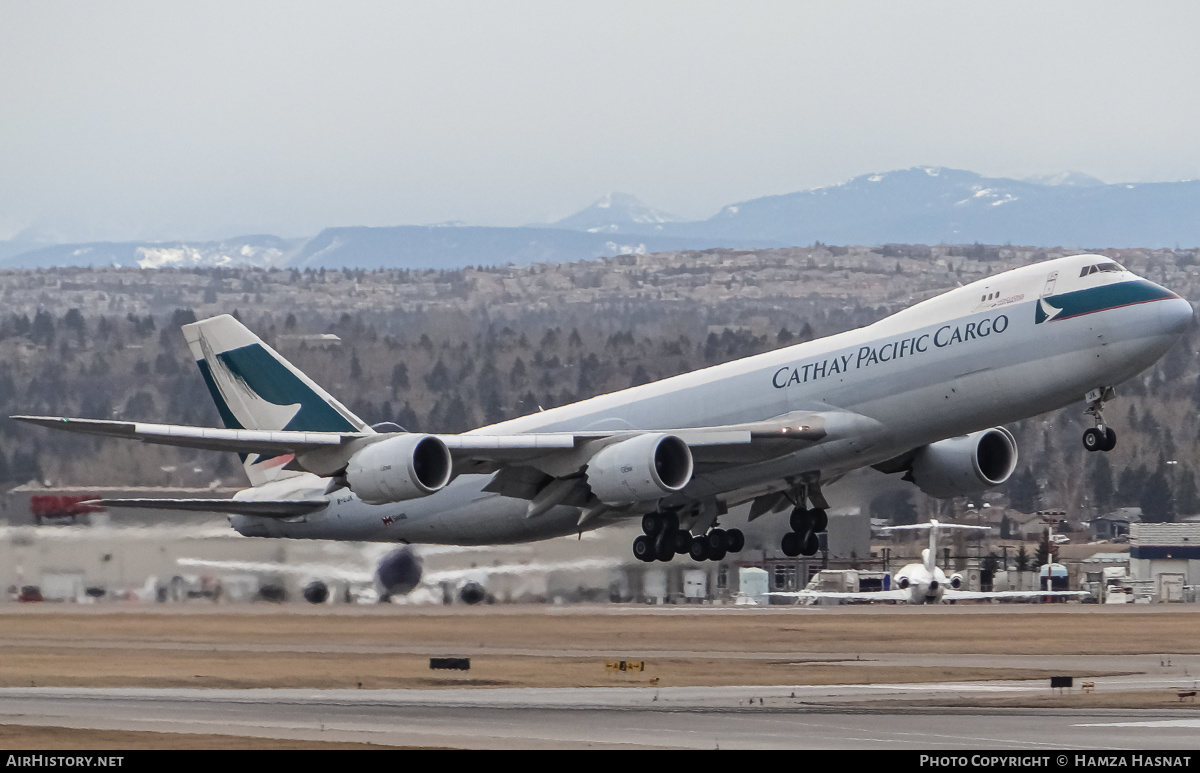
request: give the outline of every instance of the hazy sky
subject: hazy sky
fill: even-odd
[[[1110,182],[1200,178],[1200,58],[1196,53],[1200,2],[867,2],[531,1],[479,2],[33,2],[0,0],[0,240],[30,226],[72,240],[107,238],[207,238],[257,232],[309,236],[325,226],[419,224],[455,219],[481,225],[514,225],[560,219],[612,190],[634,193],[649,205],[689,218],[708,218],[726,203],[835,183],[859,174],[929,164],[1018,177],[1076,169]]]

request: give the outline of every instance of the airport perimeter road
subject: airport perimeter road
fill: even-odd
[[[791,698],[788,688],[620,688],[540,690],[231,690],[0,688],[0,724],[212,734],[305,740],[368,742],[381,745],[474,748],[840,748],[1037,750],[1194,749],[1200,714],[1185,710],[922,709],[918,707],[822,706]],[[846,687],[845,697],[864,699],[864,687]],[[940,688],[975,691],[962,684]]]

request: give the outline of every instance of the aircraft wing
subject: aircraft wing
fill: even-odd
[[[320,577],[349,582],[371,583],[374,578],[374,572],[326,564],[291,564],[279,562],[224,560],[212,560],[183,557],[175,561],[180,566],[246,572],[257,572],[283,574],[306,577]]]
[[[773,592],[766,595],[777,597],[818,600],[823,599],[864,600],[884,600],[907,601],[911,596],[910,592],[902,589],[890,589],[892,590],[851,592],[811,591],[779,592]]]
[[[164,499],[139,498],[135,499],[106,499],[92,500],[86,504],[122,508],[141,508],[195,512],[209,512],[277,518],[288,518],[302,516],[324,508],[328,506],[328,500],[246,500],[210,498],[206,499]]]
[[[251,572],[266,572],[313,577],[320,577],[353,582],[371,582],[374,578],[374,572],[327,564],[267,562],[261,561],[214,560],[192,558],[179,558],[176,563],[180,566]],[[444,570],[422,573],[422,584],[434,584],[469,579],[485,580],[488,576],[526,574],[565,570],[585,570],[610,568],[617,565],[614,561],[602,559],[585,559],[576,561],[515,563]]]
[[[88,434],[138,440],[149,443],[219,451],[268,454],[294,453],[338,446],[349,440],[368,437],[365,433],[348,432],[344,433],[277,431],[212,428],[119,421],[37,416],[11,416],[16,420],[52,429]]]
[[[495,575],[529,574],[565,570],[584,570],[612,568],[618,565],[615,561],[607,559],[585,559],[575,561],[514,563],[428,572],[423,575],[422,582],[432,584],[443,582],[452,582],[463,579],[480,579]]]
[[[1047,596],[1056,597],[1071,597],[1080,598],[1089,597],[1093,594],[1086,591],[1016,591],[986,592],[966,591],[950,589],[946,589],[943,596],[944,600],[969,600],[1034,598]]]
[[[534,465],[556,477],[580,469],[587,461],[587,446],[619,441],[650,432],[661,432],[679,437],[693,450],[696,464],[717,466],[755,462],[781,455],[797,448],[829,440],[851,438],[870,433],[878,423],[855,413],[835,410],[791,412],[769,420],[732,425],[653,430],[624,429],[508,434],[469,433],[433,435],[447,446],[457,472],[486,473],[517,465]],[[368,444],[398,434],[352,431],[336,432],[228,429],[122,421],[17,415],[12,419],[56,430],[136,440],[148,443],[210,450],[278,456],[294,454],[288,467],[327,476],[343,468],[350,456]]]

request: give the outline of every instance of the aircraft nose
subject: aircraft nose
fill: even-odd
[[[1157,304],[1159,308],[1159,320],[1164,334],[1175,335],[1182,335],[1188,328],[1192,324],[1194,313],[1191,303],[1185,299],[1176,296]]]

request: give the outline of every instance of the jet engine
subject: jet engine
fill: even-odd
[[[896,579],[896,587],[902,590],[906,590],[910,586],[910,582],[908,578],[904,576],[901,576]]]
[[[691,479],[693,468],[691,451],[685,442],[676,436],[660,433],[651,433],[634,437],[603,448],[590,459],[587,466],[587,479],[593,493],[605,504],[618,505],[651,501],[681,490]]]
[[[381,591],[381,597],[389,597],[393,595],[405,595],[412,591],[420,582],[422,575],[422,560],[406,545],[388,553],[380,560],[376,570],[376,580]]]
[[[307,584],[303,590],[303,596],[306,601],[312,604],[323,604],[328,600],[329,594],[329,589],[325,582],[318,580],[313,580]]]
[[[439,490],[449,482],[452,470],[452,461],[450,453],[444,442],[434,436],[418,434],[403,434],[374,443],[355,453],[350,459],[346,469],[346,481],[352,491],[363,501],[369,504],[388,504],[426,496]]]
[[[949,581],[950,585],[953,589],[958,589],[962,586],[964,579],[962,574],[956,573],[950,577]]]
[[[473,581],[467,581],[459,590],[459,599],[462,603],[470,605],[477,604],[486,599],[486,590],[479,582]]]
[[[947,498],[975,493],[1004,483],[1015,470],[1018,455],[1014,437],[1005,428],[993,428],[968,435],[935,442],[918,450],[913,458],[910,471],[905,477],[917,485],[924,493],[937,498]]]

